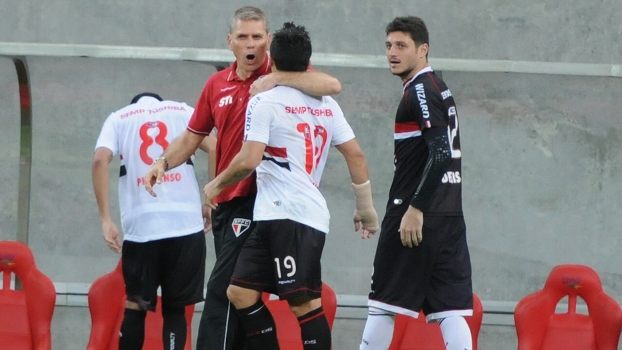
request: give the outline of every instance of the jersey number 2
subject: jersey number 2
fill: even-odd
[[[454,159],[461,158],[461,152],[460,147],[459,138],[457,138],[458,134],[458,125],[459,127],[458,117],[455,107],[450,107],[448,115],[449,116],[448,135],[451,148],[451,155]]]
[[[148,148],[155,143],[160,146],[165,150],[169,144],[166,138],[168,130],[166,124],[160,121],[152,121],[144,123],[140,128],[139,131],[139,136],[142,141],[139,152],[141,160],[148,165],[152,165],[154,161],[148,154]],[[155,137],[149,136],[148,131],[152,128],[157,128],[159,132]]]
[[[310,175],[319,163],[327,141],[327,130],[322,126],[315,126],[313,129],[313,133],[311,132],[312,128],[308,123],[299,123],[297,126],[297,131],[303,135],[305,142],[305,170]],[[318,137],[322,140],[319,142],[316,141]],[[316,147],[316,142],[321,145],[317,146]]]

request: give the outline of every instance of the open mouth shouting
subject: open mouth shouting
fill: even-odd
[[[247,64],[252,65],[255,63],[256,59],[256,55],[254,54],[248,54],[245,56],[245,60]]]

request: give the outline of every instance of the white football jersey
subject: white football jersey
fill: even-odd
[[[119,186],[119,196],[121,216],[121,221],[125,241],[144,242],[187,235],[201,231],[203,227],[200,193],[191,159],[180,166],[166,172],[162,183],[154,187],[157,197],[153,197],[145,190],[143,177],[156,159],[172,141],[184,132],[193,112],[193,108],[184,103],[172,101],[160,101],[151,97],[143,97],[139,101],[112,113],[106,120],[96,144],[96,148],[103,147],[110,149],[114,155],[119,154],[121,159]]]
[[[254,210],[254,221],[260,221],[282,219],[289,219],[328,233],[330,215],[324,198],[318,189],[330,146],[339,145],[353,139],[354,134],[336,101],[329,96],[318,99],[291,88],[283,86],[278,86],[273,89],[258,95],[251,99],[247,108],[245,128],[245,141],[256,141],[266,144],[263,160],[256,169],[258,192]]]

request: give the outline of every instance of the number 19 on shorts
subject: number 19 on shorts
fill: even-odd
[[[287,256],[282,260],[284,261],[281,262],[279,258],[274,258],[277,275],[280,280],[282,278],[282,274],[285,273],[287,277],[291,277],[295,275],[296,271],[296,264],[294,258],[291,256]],[[282,262],[283,272],[282,273],[281,264]]]

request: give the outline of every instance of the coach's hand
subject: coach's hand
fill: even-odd
[[[251,96],[253,96],[259,93],[267,91],[277,86],[278,82],[278,77],[276,73],[272,73],[267,75],[266,75],[259,78],[252,83],[249,91]]]
[[[148,171],[144,177],[143,181],[145,188],[153,197],[157,197],[157,194],[154,192],[153,187],[156,184],[161,184],[163,176],[166,170],[166,164],[162,161],[157,161]]]
[[[202,207],[202,214],[204,221],[204,233],[208,233],[212,228],[212,208],[207,204],[203,204]]]
[[[418,246],[422,241],[423,213],[423,212],[413,206],[409,206],[401,221],[400,227],[398,231],[400,232],[400,237],[403,245],[411,248],[414,246]]]
[[[216,203],[212,200],[222,191],[222,187],[218,185],[216,179],[215,179],[206,184],[203,190],[205,196],[205,200],[204,205],[206,205],[212,209],[216,209],[217,207],[217,203]]]

